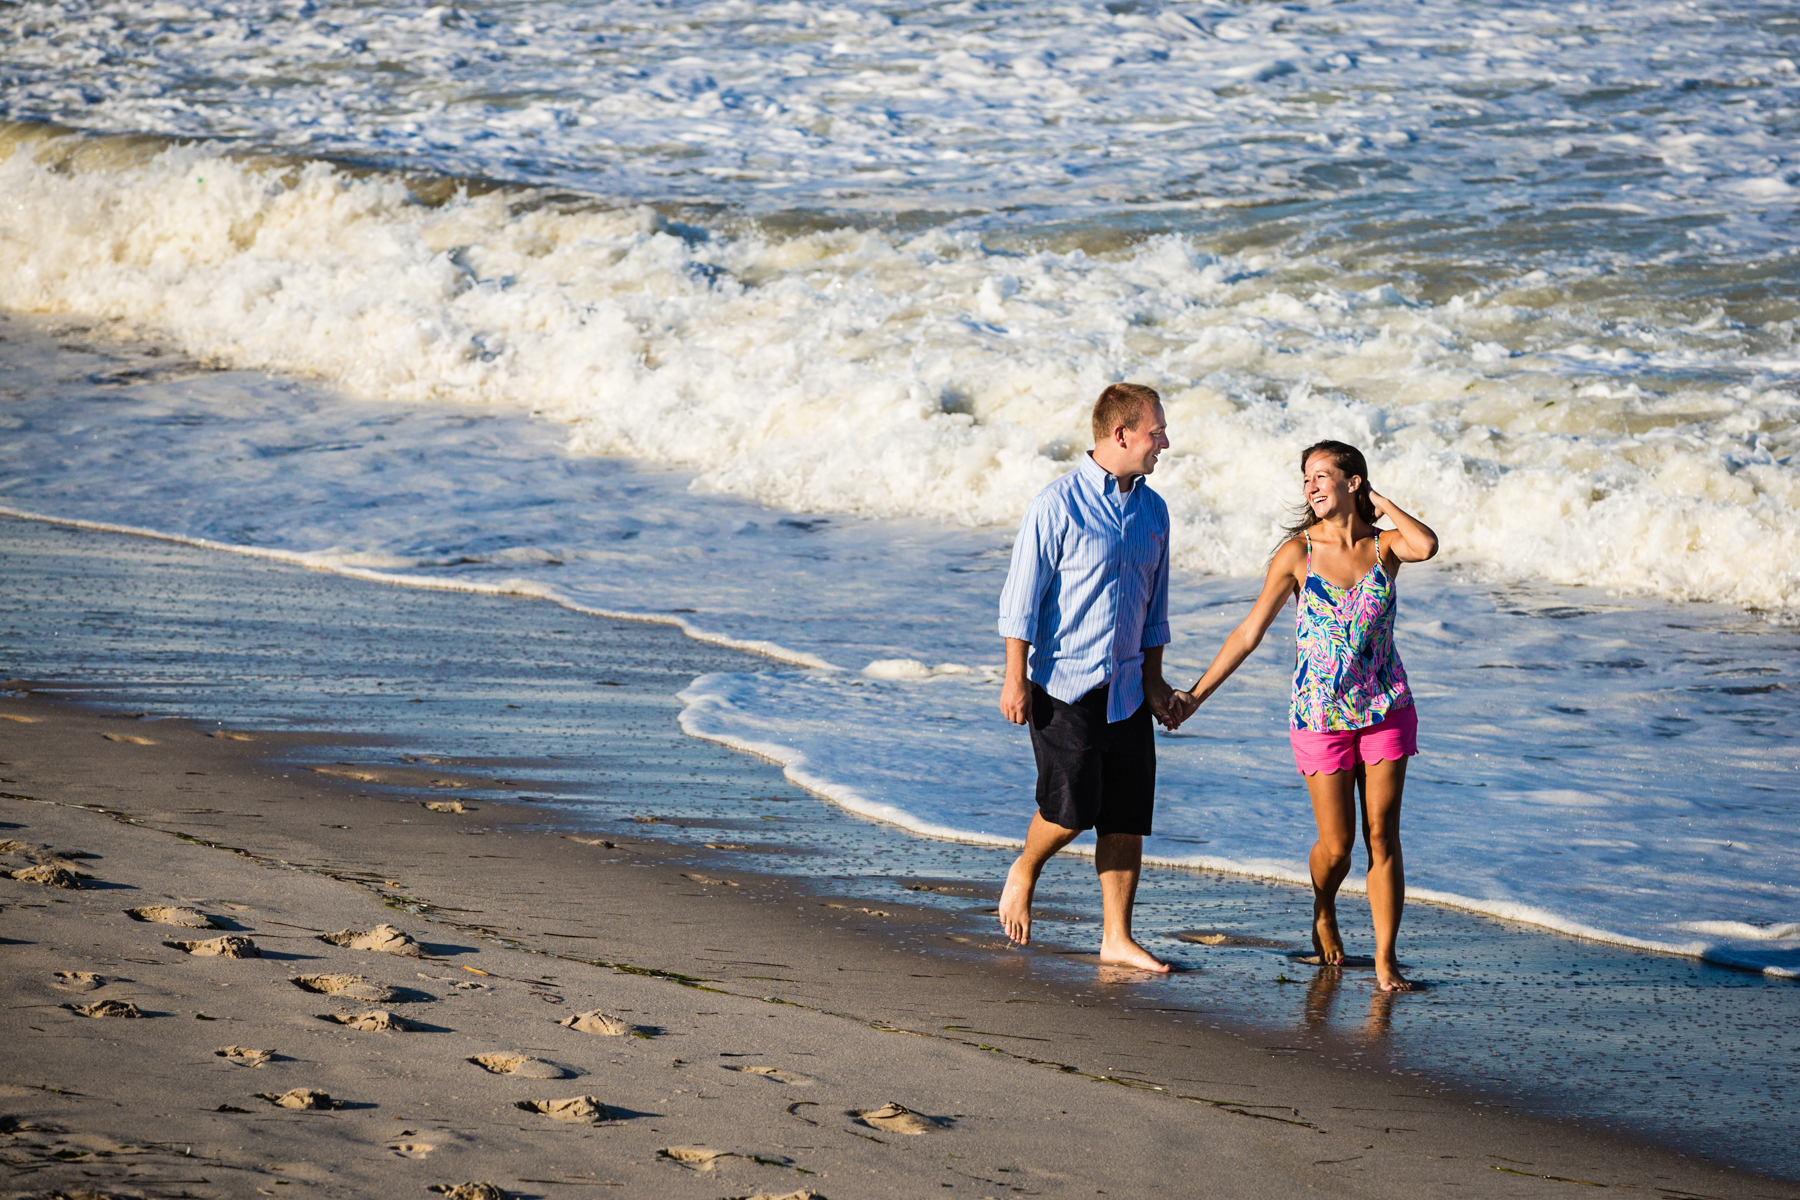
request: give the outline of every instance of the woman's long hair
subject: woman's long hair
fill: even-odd
[[[1300,466],[1304,476],[1307,462],[1315,455],[1322,453],[1330,456],[1334,466],[1346,475],[1360,477],[1361,485],[1353,495],[1357,516],[1372,528],[1378,519],[1370,495],[1372,491],[1367,464],[1363,453],[1354,446],[1336,440],[1323,440],[1308,447],[1300,454]],[[1321,520],[1312,507],[1303,501],[1292,514],[1292,523],[1287,526],[1282,535],[1282,543],[1307,531]]]

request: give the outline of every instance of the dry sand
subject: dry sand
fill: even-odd
[[[696,875],[675,846],[560,836],[524,806],[423,807],[434,779],[409,798],[355,798],[325,777],[267,763],[271,739],[218,738],[176,721],[126,722],[28,697],[0,703],[0,935],[6,1052],[0,1078],[0,1150],[6,1193],[23,1196],[498,1195],[707,1197],[1133,1196],[1569,1196],[1597,1186],[1662,1197],[1800,1197],[1800,1188],[1571,1127],[1505,1115],[1417,1078],[1347,1071],[1213,1028],[1187,1014],[1109,1000],[1104,976],[1086,991],[1046,981],[998,940],[949,942],[942,913],[884,901],[877,909],[809,895],[800,882],[745,873]]]

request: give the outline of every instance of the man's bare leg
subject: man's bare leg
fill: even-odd
[[[1309,866],[1314,891],[1313,944],[1321,966],[1338,966],[1344,961],[1344,950],[1336,918],[1335,901],[1339,888],[1349,871],[1355,836],[1355,787],[1357,771],[1340,771],[1305,775],[1319,834],[1309,854]]]
[[[1028,829],[1025,847],[1010,869],[998,908],[999,919],[1008,937],[1020,945],[1029,944],[1031,922],[1031,907],[1037,881],[1046,862],[1077,836],[1080,831],[1066,828],[1048,821],[1040,814],[1035,814]]]
[[[1097,838],[1096,867],[1100,880],[1103,904],[1104,929],[1100,955],[1102,962],[1158,973],[1170,972],[1170,966],[1150,954],[1133,939],[1132,916],[1136,890],[1141,872],[1142,836],[1129,834],[1109,834]]]
[[[1414,985],[1402,976],[1397,959],[1397,937],[1405,901],[1404,867],[1399,828],[1406,758],[1370,764],[1364,768],[1363,795],[1363,836],[1369,859],[1367,886],[1376,940],[1375,962],[1379,989],[1384,992],[1411,991]]]

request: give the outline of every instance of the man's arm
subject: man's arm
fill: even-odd
[[[1143,691],[1154,715],[1158,721],[1170,728],[1176,727],[1171,708],[1174,691],[1164,678],[1162,664],[1164,646],[1158,646],[1143,648]]]
[[[1027,670],[1030,643],[1021,639],[1008,637],[1006,641],[1006,667],[1001,699],[1001,710],[1008,720],[1017,725],[1027,724],[1031,714],[1032,700]]]
[[[1013,547],[1010,567],[999,603],[999,633],[1005,638],[1007,660],[1000,707],[1005,718],[1016,724],[1027,724],[1031,710],[1031,694],[1028,673],[1029,650],[1039,633],[1037,626],[1040,602],[1056,571],[1050,556],[1057,541],[1047,526],[1048,517],[1040,503],[1034,501],[1025,515]]]
[[[1168,618],[1168,602],[1170,567],[1169,554],[1169,538],[1165,530],[1160,558],[1153,572],[1144,628],[1140,644],[1143,655],[1142,681],[1144,694],[1156,718],[1172,730],[1179,722],[1172,709],[1174,691],[1164,679],[1162,664],[1164,647],[1171,639]]]

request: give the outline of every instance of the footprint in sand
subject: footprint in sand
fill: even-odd
[[[333,777],[345,778],[362,782],[381,782],[380,776],[364,771],[339,767],[308,767],[309,771]]]
[[[98,989],[107,983],[107,977],[96,973],[83,971],[56,971],[53,977],[53,986],[65,991],[78,992],[87,992]]]
[[[1189,930],[1177,932],[1171,936],[1186,943],[1210,946],[1232,946],[1265,948],[1286,950],[1291,948],[1291,943],[1247,935],[1208,930]]]
[[[387,1147],[398,1156],[411,1159],[422,1159],[435,1149],[434,1145],[422,1143],[394,1143]]]
[[[298,1110],[331,1110],[342,1106],[342,1102],[336,1100],[323,1090],[308,1088],[294,1088],[283,1094],[267,1093],[257,1093],[258,1097],[280,1107]]]
[[[515,1107],[523,1111],[538,1113],[560,1121],[595,1123],[608,1119],[609,1115],[604,1105],[592,1096],[579,1096],[565,1099],[549,1100],[524,1100],[516,1102]]]
[[[219,730],[212,732],[208,735],[212,738],[247,742],[255,740],[251,735],[239,732]]]
[[[610,1036],[621,1036],[633,1032],[635,1026],[619,1018],[608,1014],[601,1010],[597,1009],[575,1014],[556,1023],[561,1026],[571,1028],[580,1032]]]
[[[69,1004],[65,1007],[83,1016],[93,1018],[140,1018],[144,1015],[133,1002],[126,1000],[107,999],[84,1005]]]
[[[433,801],[422,803],[422,806],[433,812],[444,813],[463,813],[473,811],[465,806],[461,801]]]
[[[224,1058],[238,1066],[261,1067],[271,1060],[277,1051],[270,1049],[259,1049],[237,1046],[229,1046],[215,1050],[215,1055]]]
[[[110,741],[138,745],[153,745],[157,744],[154,740],[136,735],[124,735],[112,733],[102,733],[103,738]]]
[[[673,1146],[660,1149],[658,1153],[660,1157],[667,1158],[693,1170],[708,1172],[714,1171],[720,1160],[745,1157],[734,1152],[722,1151],[700,1146]]]
[[[360,975],[344,974],[323,974],[318,975],[291,977],[290,982],[306,991],[374,1003],[393,1002],[398,996],[395,990],[385,985],[370,982]]]
[[[801,1073],[783,1070],[765,1066],[733,1065],[725,1065],[723,1069],[759,1076],[773,1081],[793,1086],[809,1086],[817,1082],[814,1078]]]
[[[508,1194],[493,1183],[472,1181],[453,1185],[433,1185],[427,1190],[441,1195],[450,1200],[508,1200]]]
[[[196,957],[218,957],[236,959],[259,958],[263,954],[251,938],[241,935],[226,935],[214,939],[195,941],[164,941],[165,946],[178,949]]]
[[[738,887],[737,883],[727,879],[710,877],[698,874],[684,874],[684,877],[698,883],[708,885]]]
[[[358,1014],[318,1014],[319,1019],[335,1023],[350,1029],[368,1032],[408,1032],[416,1029],[412,1023],[386,1010],[374,1010]]]
[[[389,953],[413,957],[423,957],[423,953],[416,941],[407,934],[390,925],[380,924],[371,930],[361,931],[346,929],[338,932],[319,935],[318,940],[349,949]]]
[[[827,1200],[823,1195],[807,1188],[801,1188],[789,1193],[779,1194],[765,1192],[746,1197],[745,1200]]]
[[[125,910],[127,915],[135,921],[156,923],[189,928],[219,928],[218,924],[209,916],[194,908],[182,906],[164,906],[158,905]]]
[[[896,1103],[889,1103],[877,1109],[852,1111],[851,1115],[869,1127],[894,1134],[921,1135],[942,1128],[944,1121],[920,1115]]]
[[[0,719],[4,719],[20,723],[37,723],[42,719],[37,717],[14,714],[0,714]]]
[[[491,1073],[533,1079],[558,1079],[570,1077],[576,1073],[560,1065],[523,1054],[497,1052],[474,1056],[466,1060]]]
[[[14,880],[39,884],[43,886],[66,889],[80,889],[82,880],[76,873],[63,866],[41,863],[30,867],[13,870],[7,873]]]

